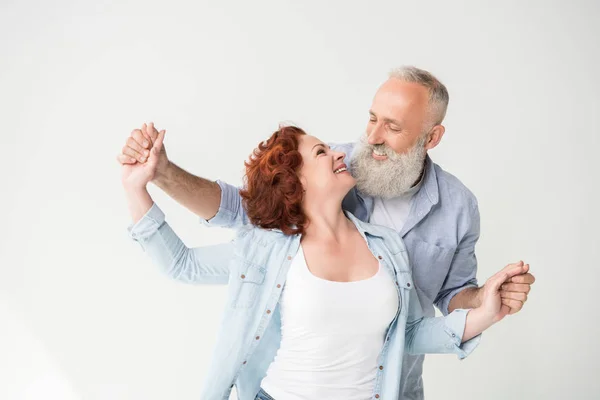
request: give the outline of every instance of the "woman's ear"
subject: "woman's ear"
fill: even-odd
[[[300,173],[299,177],[300,183],[302,187],[302,192],[306,193],[307,182],[306,178],[302,175]]]

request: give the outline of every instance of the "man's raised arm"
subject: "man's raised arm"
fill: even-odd
[[[200,217],[209,225],[213,226],[230,227],[240,226],[249,222],[243,208],[238,188],[221,181],[213,181],[193,175],[170,161],[167,156],[164,144],[161,150],[155,175],[152,182],[179,203]],[[158,131],[154,127],[153,122],[148,125],[144,124],[141,129],[134,129],[131,134],[117,159],[122,164],[145,163],[154,141],[158,135]]]

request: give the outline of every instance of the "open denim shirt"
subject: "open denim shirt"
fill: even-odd
[[[248,225],[241,227],[233,241],[223,244],[189,249],[166,223],[164,214],[155,203],[142,219],[129,228],[130,235],[168,276],[181,282],[201,284],[228,284],[228,299],[223,315],[210,370],[199,398],[203,400],[227,400],[235,384],[239,400],[254,400],[262,380],[280,345],[281,337],[281,319],[279,301],[291,262],[299,250],[301,235],[286,235],[277,230],[267,230]],[[399,234],[391,229],[362,222],[347,211],[347,216],[355,225],[373,254],[380,262],[397,286],[399,306],[397,313],[387,330],[378,359],[378,367],[372,398],[382,400],[398,400],[401,390],[401,373],[404,354],[453,353],[463,359],[479,344],[479,336],[461,344],[468,310],[459,309],[444,317],[424,317],[413,283],[405,246]]]

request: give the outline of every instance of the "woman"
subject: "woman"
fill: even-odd
[[[480,333],[505,316],[508,310],[501,305],[498,288],[508,278],[521,272],[519,266],[496,281],[487,282],[483,306],[472,310],[457,310],[445,317],[424,319],[414,288],[404,244],[394,230],[361,222],[341,208],[342,199],[356,183],[342,162],[345,154],[332,151],[319,140],[294,127],[285,127],[275,132],[267,141],[260,144],[246,164],[246,184],[241,193],[248,216],[253,225],[242,228],[231,243],[188,249],[164,220],[164,215],[147,192],[146,185],[153,177],[164,134],[160,133],[145,164],[123,165],[122,179],[134,225],[130,229],[131,235],[163,270],[173,278],[184,282],[229,284],[228,300],[216,346],[214,360],[201,399],[228,399],[232,387],[236,385],[238,396],[241,400],[368,399],[398,399],[403,350],[412,354],[435,353],[456,353],[463,359],[475,348]]]

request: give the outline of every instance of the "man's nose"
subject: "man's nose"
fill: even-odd
[[[371,132],[367,132],[367,140],[370,145],[382,144],[384,142],[383,137],[381,134],[381,129],[380,125],[376,125],[369,131]]]

